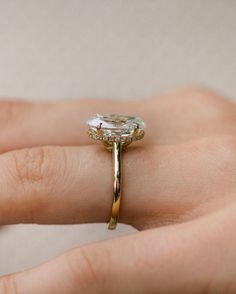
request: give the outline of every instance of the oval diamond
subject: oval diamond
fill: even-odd
[[[116,114],[98,114],[91,119],[87,121],[89,128],[89,136],[96,140],[101,140],[107,142],[120,142],[125,144],[130,143],[134,140],[138,140],[143,138],[145,125],[144,121],[139,118],[133,116],[129,116]]]

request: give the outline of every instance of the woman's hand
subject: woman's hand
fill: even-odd
[[[44,294],[51,293],[63,294],[80,293],[236,293],[236,283],[234,279],[236,272],[236,239],[235,235],[236,217],[236,108],[233,103],[209,91],[189,88],[184,88],[156,99],[134,102],[119,102],[92,100],[52,103],[24,103],[4,102],[0,104],[0,125],[1,129],[0,146],[2,152],[9,151],[0,155],[0,224],[7,224],[24,222],[41,223],[66,223],[103,222],[109,219],[111,206],[112,168],[111,156],[102,146],[96,145],[87,137],[85,120],[95,113],[111,113],[134,114],[146,120],[147,126],[145,139],[132,145],[124,155],[123,165],[124,183],[120,221],[133,225],[139,229],[153,228],[130,236],[101,242],[75,249],[40,267],[20,273],[6,276],[0,279],[0,293]]]

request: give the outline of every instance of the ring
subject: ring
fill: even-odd
[[[111,212],[111,216],[110,220],[108,224],[108,229],[115,229],[117,225],[119,214],[121,199],[122,177],[122,162],[121,155],[122,151],[126,149],[128,145],[134,141],[142,139],[144,136],[145,122],[141,119],[133,116],[129,116],[114,114],[97,114],[96,116],[87,121],[88,128],[88,134],[92,139],[101,141],[107,150],[111,151],[113,156],[113,200]]]

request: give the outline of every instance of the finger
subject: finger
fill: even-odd
[[[78,101],[45,102],[37,103],[4,101],[0,102],[0,129],[1,133],[0,140],[0,152],[27,147],[46,145],[76,145],[93,144],[93,142],[87,135],[87,131],[86,120],[98,113],[110,113],[119,112],[124,114],[129,112],[129,103],[104,100],[82,100]]]
[[[234,102],[219,94],[209,90],[195,87],[183,87],[175,90],[175,91],[161,95],[157,98],[153,98],[146,103],[144,102],[140,110],[143,114],[139,113],[145,118],[147,124],[146,135],[146,140],[158,144],[174,144],[209,136],[230,135],[234,135],[236,130],[236,110]]]
[[[0,102],[0,152],[27,147],[47,145],[85,145],[94,143],[87,135],[87,131],[86,120],[97,113],[119,113],[139,116],[144,119],[147,123],[145,139],[145,144],[168,144],[179,143],[194,139],[211,135],[234,135],[236,130],[236,112],[234,104],[221,96],[209,91],[193,88],[184,88],[155,98],[139,101],[127,102],[103,100],[88,100],[32,103],[20,102]]]
[[[165,146],[151,146],[132,148],[123,154],[123,194],[120,217],[120,221],[133,225],[139,228],[146,228],[171,223],[184,221],[220,208],[234,201],[235,189],[236,162],[235,151],[236,142],[234,137],[204,139],[184,144]],[[24,222],[49,223],[103,222],[108,220],[111,212],[112,194],[112,165],[111,154],[101,146],[83,146],[79,147],[45,147],[26,149],[5,153],[0,156],[0,224]],[[222,199],[222,194],[227,195]]]
[[[234,206],[221,211],[205,218],[179,225],[175,225],[147,231],[130,236],[101,242],[76,249],[50,262],[32,270],[4,277],[0,281],[0,287],[7,293],[16,292],[20,294],[36,293],[56,293],[60,294],[81,293],[182,293],[235,293],[236,289],[235,275],[236,271],[236,255],[235,250],[236,240],[234,235],[236,219]]]

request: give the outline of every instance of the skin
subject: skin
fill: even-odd
[[[111,154],[87,137],[86,132],[85,120],[96,113],[111,113],[134,114],[144,119],[147,124],[145,140],[132,144],[123,155],[124,185],[120,221],[134,226],[141,231],[132,235],[92,244],[74,249],[41,266],[20,273],[16,273],[0,278],[0,294],[40,294],[55,293],[59,294],[86,293],[215,293],[236,293],[236,237],[235,232],[236,218],[236,105],[220,95],[204,89],[188,87],[175,90],[160,97],[134,102],[123,102],[88,100],[47,103],[0,102],[0,149],[0,224],[27,223],[39,223],[43,224],[101,222],[109,220],[111,205],[112,168]]]

